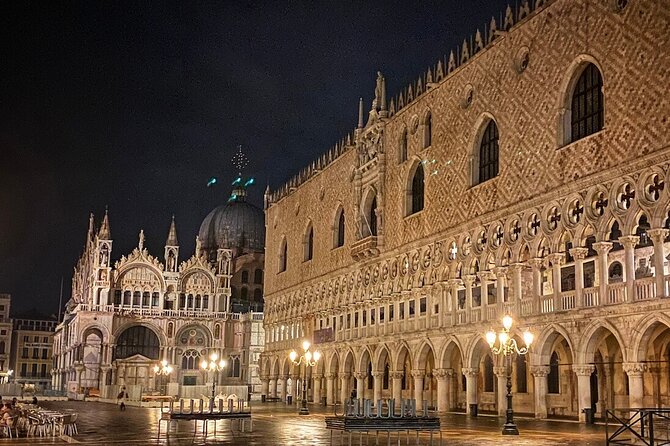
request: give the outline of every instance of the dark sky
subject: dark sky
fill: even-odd
[[[369,110],[377,69],[385,74],[389,95],[394,94],[450,50],[502,12],[507,3],[499,0],[383,1],[160,2],[80,1],[3,1],[0,12],[0,292],[12,293],[15,312],[37,307],[46,312],[56,312],[61,276],[65,279],[64,302],[68,298],[72,269],[83,247],[89,211],[95,213],[97,223],[108,205],[116,259],[136,247],[139,228],[144,228],[149,251],[161,257],[172,213],[176,216],[182,258],[190,255],[201,220],[213,207],[226,201],[234,172],[229,159],[242,143],[258,182],[251,200],[260,206],[265,183],[275,188],[336,142],[356,125],[358,98],[362,96]],[[217,188],[205,187],[212,174],[223,180]]]

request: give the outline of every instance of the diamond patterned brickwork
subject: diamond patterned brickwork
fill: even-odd
[[[383,218],[384,244],[381,255],[405,251],[412,245],[459,228],[475,227],[490,220],[490,215],[524,202],[537,201],[543,204],[569,193],[574,180],[589,178],[603,171],[615,178],[625,171],[628,162],[668,147],[670,108],[667,86],[670,82],[670,54],[669,48],[670,9],[666,0],[631,0],[622,13],[613,12],[611,0],[558,0],[519,24],[387,121],[383,141],[386,163],[383,203],[385,209]],[[358,160],[355,148],[349,151],[287,196],[271,206],[267,212],[266,295],[270,300],[275,293],[303,282],[345,268],[357,268],[358,264],[351,258],[349,248],[358,235],[354,220],[358,198],[354,196],[354,172]],[[563,147],[559,143],[559,117],[568,82],[577,60],[584,55],[595,61],[603,74],[605,105],[605,127],[601,132]],[[480,130],[489,116],[496,120],[500,134],[500,173],[498,177],[478,186],[470,187],[470,160]],[[423,212],[404,218],[404,198],[409,171],[416,160],[436,160],[426,172],[426,205]],[[336,209],[341,204],[344,208],[347,222],[345,248],[332,250],[332,233]],[[415,116],[422,117],[429,108],[433,121],[432,147],[421,151],[421,125],[412,133]],[[310,219],[315,227],[315,255],[311,262],[303,262],[303,233]],[[396,152],[402,128],[409,128],[409,160],[398,166]],[[287,272],[276,275],[280,242],[284,235],[288,239],[289,257]],[[529,48],[529,65],[519,74],[513,58],[523,46]],[[464,94],[470,86],[474,89],[472,105],[464,109]]]

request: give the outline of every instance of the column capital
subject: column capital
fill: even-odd
[[[447,279],[447,285],[453,287],[457,286],[461,286],[463,284],[463,280],[458,278]]]
[[[504,266],[496,266],[493,270],[496,276],[496,279],[502,279],[507,278],[508,271],[508,267]]]
[[[354,372],[354,377],[358,380],[363,380],[367,378],[368,377],[367,373],[363,372],[356,372],[355,374]]]
[[[415,378],[421,378],[425,377],[425,370],[417,369],[413,369],[415,370],[411,370],[411,375]]]
[[[602,241],[600,242],[596,242],[592,245],[594,249],[600,255],[604,255],[608,253],[612,248],[614,243],[610,242]]]
[[[272,380],[276,380],[278,379],[278,375],[269,375],[269,379]]]
[[[435,376],[437,380],[446,380],[447,377],[452,375],[454,370],[450,369],[433,369],[433,376]],[[448,372],[450,371],[451,373]]]
[[[550,372],[550,367],[545,365],[541,365],[537,366],[532,366],[530,367],[530,371],[533,376],[540,377],[546,377]]]
[[[514,274],[518,272],[522,272],[523,270],[526,266],[522,263],[516,262],[518,263],[513,263],[508,266],[508,271]]]
[[[475,275],[466,275],[462,276],[462,278],[463,281],[466,286],[472,286],[473,284],[476,280],[477,276]]]
[[[670,232],[668,229],[662,228],[647,229],[647,233],[651,239],[654,245],[659,245],[663,243]]]
[[[476,377],[478,374],[479,370],[476,368],[462,368],[461,370],[463,375],[464,375],[467,377]]]
[[[286,380],[288,379],[288,375],[282,374],[283,375],[279,375],[278,378],[281,380]]]
[[[323,378],[323,374],[315,373],[314,375],[313,373],[313,378],[316,379],[321,379]]]
[[[633,235],[629,235],[625,236],[619,237],[619,241],[624,247],[625,248],[630,249],[634,249],[635,247],[639,242],[639,236]]]
[[[585,259],[588,253],[588,248],[580,247],[570,248],[569,251],[570,255],[576,260],[581,260]]]
[[[564,264],[565,262],[565,253],[561,252],[555,252],[557,253],[552,253],[547,256],[548,261],[553,265],[551,266],[560,266]]]
[[[592,364],[577,364],[572,366],[573,371],[574,371],[577,376],[590,376],[595,370],[595,366]]]
[[[535,257],[537,258],[532,258],[527,261],[530,266],[533,270],[537,270],[541,268],[544,264],[544,260],[543,258]]]
[[[334,379],[336,376],[336,374],[331,372],[326,372],[324,375],[325,378],[329,380]]]
[[[375,380],[383,378],[384,374],[383,372],[373,372],[372,375]]]
[[[491,271],[485,270],[487,271],[480,271],[478,274],[479,277],[481,282],[490,282],[496,279],[496,278],[495,274]]]
[[[350,379],[352,375],[351,373],[343,373],[339,375],[341,379]]]
[[[404,375],[405,374],[401,371],[393,371],[389,373],[390,378],[395,379],[402,379]]]
[[[292,374],[291,373],[290,378],[294,381],[300,378],[300,375],[298,374]]]
[[[495,375],[501,377],[499,376],[507,377],[507,368],[504,366],[494,366],[493,368],[493,372]]]
[[[637,363],[623,363],[622,367],[624,372],[630,377],[637,376],[641,376],[645,372],[647,368],[645,363],[635,362]]]

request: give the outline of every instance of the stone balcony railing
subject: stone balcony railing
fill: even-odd
[[[128,306],[100,305],[80,303],[76,308],[75,312],[89,311],[93,312],[114,313],[124,316],[137,317],[161,317],[184,318],[199,318],[231,320],[244,320],[263,321],[263,313],[254,312],[250,313],[217,312],[205,310],[177,310],[153,308],[144,308]]]
[[[351,255],[354,260],[359,261],[369,258],[375,257],[379,255],[379,250],[377,246],[377,236],[369,236],[353,243],[351,249]]]

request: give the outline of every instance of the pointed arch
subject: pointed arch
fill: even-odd
[[[422,149],[425,149],[431,146],[432,142],[432,134],[433,130],[432,115],[430,110],[427,110],[423,117],[422,124],[423,133],[422,144]]]
[[[415,158],[408,172],[408,175],[406,179],[405,198],[405,217],[414,214],[423,210],[425,201],[425,174],[423,165],[420,159]]]
[[[288,255],[287,246],[287,241],[286,236],[282,236],[278,256],[278,272],[280,273],[286,271],[287,267],[287,253]]]
[[[399,139],[398,144],[398,164],[402,164],[403,162],[407,161],[408,157],[408,152],[409,142],[407,129],[403,126],[402,130],[401,130]]]
[[[336,248],[344,246],[345,240],[345,231],[346,223],[344,210],[343,206],[339,204],[336,210],[332,228],[333,234],[333,248]]]
[[[630,352],[629,356],[631,362],[639,362],[648,360],[646,354],[648,349],[651,344],[651,340],[655,332],[660,326],[664,329],[670,329],[670,316],[660,312],[656,312],[648,315],[638,322],[633,332],[631,339]]]
[[[377,192],[373,187],[369,187],[365,194],[361,208],[362,212],[361,219],[361,234],[365,237],[377,235]]]
[[[480,117],[475,136],[476,134],[471,157],[472,161],[471,184],[473,186],[484,182],[496,177],[499,171],[499,132],[497,122],[491,114],[485,113]]]
[[[309,220],[306,228],[304,234],[303,239],[304,255],[303,259],[305,262],[313,260],[314,246],[314,230],[313,225],[311,220]]]
[[[611,334],[617,342],[623,358],[623,362],[627,362],[627,349],[622,337],[618,330],[607,320],[595,320],[583,331],[582,340],[576,352],[576,356],[580,364],[588,364],[594,362],[595,354],[599,344],[603,341]]]

